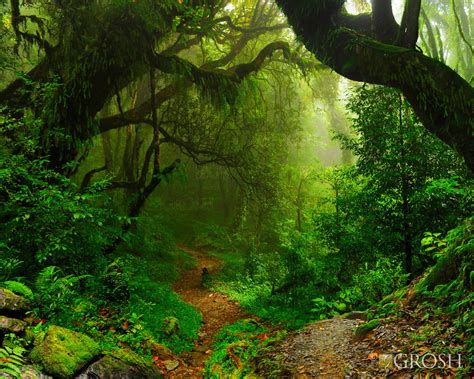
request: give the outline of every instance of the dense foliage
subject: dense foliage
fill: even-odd
[[[462,136],[470,119],[472,52],[468,15],[473,5],[460,0],[431,0],[420,12],[420,43],[427,55],[416,50],[409,9],[415,2],[408,2],[399,27],[390,10],[388,24],[381,28],[376,2],[346,1],[357,16],[341,11],[344,1],[190,0],[0,1],[0,70],[0,292],[0,296],[11,296],[13,306],[0,308],[0,317],[16,324],[0,330],[0,372],[16,377],[33,362],[44,372],[65,377],[77,374],[88,363],[110,356],[146,370],[172,371],[194,353],[205,345],[206,364],[197,368],[208,377],[253,375],[257,357],[272,348],[272,343],[310,322],[364,310],[375,326],[382,319],[402,319],[404,312],[422,319],[423,340],[435,339],[430,348],[436,352],[473,352],[472,325],[473,256],[472,235],[473,194],[471,134]],[[250,316],[220,330],[207,342],[205,316],[177,294],[175,285],[187,270],[203,270],[199,290],[224,294],[227,302],[237,301]],[[68,342],[85,341],[78,365],[59,359],[59,368],[50,369],[42,347],[46,341],[62,339],[56,336],[73,335]],[[329,71],[327,65],[350,79],[389,85],[355,84]],[[203,253],[223,266],[201,268]],[[200,251],[195,257],[182,243]],[[292,33],[282,9],[300,40]]]

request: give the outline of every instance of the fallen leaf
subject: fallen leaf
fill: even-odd
[[[378,359],[378,353],[369,353],[368,356],[368,360],[374,360]]]

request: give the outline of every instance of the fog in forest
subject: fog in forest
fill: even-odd
[[[15,378],[256,378],[469,377],[473,372],[473,173],[474,167],[473,0],[0,0],[0,376]]]

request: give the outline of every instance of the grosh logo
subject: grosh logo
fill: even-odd
[[[407,354],[399,353],[394,356],[394,365],[399,369],[404,369],[423,368],[427,369],[442,368],[462,368],[462,354],[441,354],[437,355],[429,353],[420,356],[417,354]]]

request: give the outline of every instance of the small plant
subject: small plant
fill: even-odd
[[[76,286],[83,279],[90,277],[89,275],[82,275],[78,276],[70,275],[64,275],[60,268],[53,266],[48,266],[39,273],[35,282],[35,302],[38,307],[37,312],[48,319],[53,318],[61,312],[64,312],[71,304],[71,299],[78,296],[78,292]]]
[[[24,364],[24,360],[25,348],[21,345],[21,341],[19,341],[15,334],[8,334],[4,337],[3,346],[4,347],[0,347],[0,372],[11,375],[15,378],[21,378],[21,368]]]
[[[102,286],[101,291],[104,298],[110,301],[115,302],[121,302],[128,301],[130,297],[130,293],[128,284],[129,278],[127,274],[123,271],[122,267],[122,263],[120,259],[116,259],[115,261],[108,265],[101,279]]]
[[[424,238],[420,241],[425,253],[432,254],[437,259],[444,255],[446,247],[447,247],[447,243],[446,239],[441,237],[441,233],[436,233],[426,232]]]
[[[23,262],[21,260],[13,258],[2,257],[2,259],[0,259],[0,281],[7,281],[11,279],[14,275],[17,270],[21,267]],[[2,252],[2,249],[6,249],[6,245],[2,242],[0,240],[0,252]]]
[[[310,310],[318,315],[317,316],[320,320],[329,318],[338,315],[347,309],[347,305],[341,300],[337,300],[331,301],[332,300],[327,300],[323,297],[313,299],[314,307]]]

